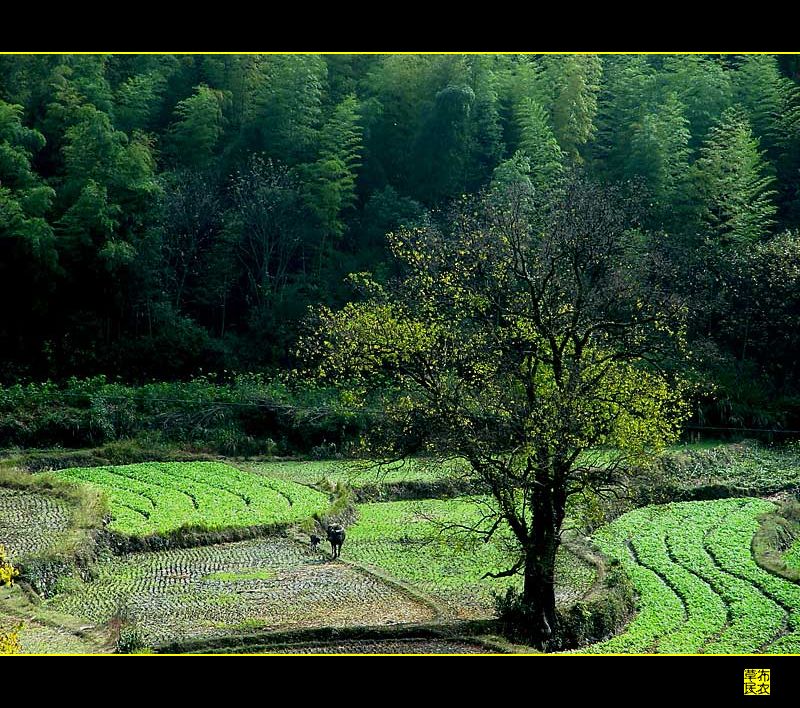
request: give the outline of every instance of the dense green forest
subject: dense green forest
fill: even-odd
[[[386,232],[427,220],[430,213],[467,193],[518,180],[544,190],[569,170],[583,170],[592,180],[624,184],[634,197],[642,230],[669,262],[670,285],[690,302],[690,344],[704,387],[695,422],[711,425],[800,427],[800,85],[800,57],[758,55],[404,55],[0,55],[0,384],[105,374],[131,384],[246,371],[270,374],[289,368],[309,304],[342,304],[353,295],[344,277],[351,272],[371,271],[384,280],[394,274],[386,250]]]

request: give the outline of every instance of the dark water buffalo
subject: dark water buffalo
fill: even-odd
[[[320,537],[314,534],[313,533],[310,537],[311,547],[313,551],[316,551],[318,546],[321,541]]]
[[[327,527],[327,540],[330,541],[333,558],[339,557],[341,553],[341,548],[344,542],[346,535],[344,527],[338,524],[332,524]]]

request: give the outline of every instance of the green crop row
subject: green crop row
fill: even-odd
[[[624,634],[590,648],[592,653],[657,651],[667,653],[733,653],[758,651],[766,647],[769,652],[792,652],[797,645],[798,612],[800,608],[800,588],[759,568],[751,556],[750,545],[759,515],[772,508],[771,503],[756,499],[727,499],[717,501],[676,503],[639,509],[625,515],[595,534],[595,541],[603,552],[622,563],[639,592],[639,613]]]
[[[721,630],[725,620],[725,606],[720,598],[702,578],[672,560],[666,542],[667,531],[674,530],[674,520],[668,510],[665,514],[663,508],[655,507],[650,515],[643,514],[645,523],[637,529],[631,540],[640,563],[660,575],[682,600],[686,614],[685,621],[675,630],[664,635],[658,642],[657,651],[667,653],[696,653],[710,637]]]
[[[109,496],[112,517],[111,529],[129,535],[144,535],[170,532],[185,526],[199,526],[213,530],[233,527],[263,525],[299,521],[325,509],[327,499],[322,493],[289,481],[272,479],[242,471],[221,463],[212,462],[168,463],[149,463],[110,467],[76,468],[62,470],[56,473],[60,477],[89,484],[102,490]]]
[[[623,634],[589,648],[586,653],[634,653],[651,652],[659,638],[677,630],[685,619],[684,605],[675,591],[666,584],[663,578],[654,571],[636,562],[630,545],[630,539],[649,525],[644,515],[633,512],[625,515],[613,523],[599,530],[594,537],[595,543],[606,556],[621,563],[633,582],[639,595],[639,611]]]
[[[730,500],[676,504],[669,505],[673,519],[672,526],[667,535],[668,544],[675,559],[685,567],[689,568],[709,584],[721,598],[727,609],[726,625],[720,635],[705,646],[702,651],[709,653],[733,653],[757,651],[761,647],[780,630],[784,615],[782,609],[747,582],[727,572],[718,565],[708,550],[709,546],[706,540],[714,529],[725,526],[727,516],[741,504],[741,500]]]
[[[758,528],[758,516],[773,509],[773,504],[757,499],[750,499],[728,516],[724,529],[718,527],[709,537],[710,549],[716,560],[722,568],[749,581],[775,602],[779,604],[789,613],[786,634],[771,644],[770,648],[785,652],[797,652],[800,648],[800,586],[769,573],[757,565],[750,552],[750,543],[754,534]]]
[[[800,538],[798,538],[786,552],[784,555],[784,560],[789,567],[800,570]]]
[[[0,545],[4,545],[9,556],[13,559],[45,551],[59,539],[69,526],[71,511],[67,502],[59,498],[28,490],[22,490],[0,487]]]

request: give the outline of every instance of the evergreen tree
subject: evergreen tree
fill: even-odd
[[[641,119],[632,124],[627,164],[624,172],[627,177],[640,176],[649,188],[656,203],[655,210],[661,219],[666,219],[672,226],[688,219],[686,197],[688,182],[690,150],[689,146],[690,136],[688,121],[684,115],[684,108],[675,93],[669,93],[664,102],[645,111]]]
[[[410,145],[419,147],[419,140],[430,133],[432,113],[440,113],[440,129],[447,123],[446,111],[457,106],[458,101],[449,102],[449,106],[441,104],[438,110],[433,109],[438,94],[449,86],[460,87],[468,86],[468,67],[464,57],[452,55],[439,56],[402,54],[385,56],[371,68],[364,81],[364,86],[373,100],[368,109],[371,118],[365,122],[366,150],[365,170],[375,188],[381,189],[388,183],[404,194],[420,194],[417,157],[419,153],[418,149],[409,149]],[[450,94],[449,99],[457,99],[456,94]]]
[[[414,153],[415,175],[414,193],[420,200],[433,205],[443,199],[451,198],[465,192],[470,158],[471,136],[471,114],[476,96],[469,86],[449,86],[436,94],[436,99],[416,141]]]
[[[746,112],[754,131],[776,171],[782,222],[786,225],[797,225],[800,212],[792,201],[800,195],[798,184],[800,176],[800,87],[790,79],[782,76],[776,57],[761,55],[752,55],[744,57],[734,76],[735,96]]]
[[[194,95],[178,103],[175,109],[176,119],[170,130],[170,147],[173,158],[177,163],[189,167],[201,169],[208,167],[212,161],[217,143],[223,131],[223,108],[226,100],[224,94],[205,85],[201,85],[196,88]]]
[[[82,262],[85,266],[101,252],[108,243],[115,239],[119,228],[121,211],[118,205],[109,200],[107,189],[90,178],[83,187],[77,199],[57,223],[60,237],[61,248],[70,256],[72,262]]]
[[[494,170],[491,183],[491,187],[494,192],[502,195],[509,192],[513,193],[515,188],[520,188],[524,194],[530,193],[534,188],[531,178],[531,162],[529,157],[519,149],[512,157],[500,163]]]
[[[343,210],[354,206],[356,198],[355,188],[362,147],[362,134],[357,99],[352,95],[345,98],[336,106],[320,132],[319,139],[320,153],[317,161],[306,167],[304,171],[307,176],[307,195],[311,209],[318,215],[320,223],[327,232],[337,237],[343,233],[344,225],[341,216]]]
[[[503,155],[504,149],[497,86],[497,80],[491,67],[490,57],[472,57],[471,72],[471,84],[475,97],[470,116],[470,140],[467,170],[467,191],[474,191],[486,182]]]
[[[116,175],[115,171],[119,156],[127,142],[127,136],[122,132],[115,130],[108,115],[88,104],[81,107],[77,114],[79,117],[77,122],[66,130],[64,152],[66,175],[66,189],[70,192],[79,191],[88,180],[93,180],[101,184],[107,184],[113,181]]]
[[[105,55],[69,55],[66,62],[70,70],[71,83],[86,102],[91,104],[99,110],[110,114],[113,109],[113,93],[106,76],[107,65],[109,57]]]
[[[732,83],[729,74],[718,59],[700,55],[676,55],[668,57],[664,62],[661,82],[667,91],[674,91],[686,109],[686,115],[690,125],[692,150],[697,149],[706,138],[709,130],[732,103]]]
[[[724,112],[718,124],[712,128],[695,166],[696,188],[702,211],[701,217],[709,236],[721,246],[736,246],[759,240],[768,235],[773,224],[776,209],[773,198],[776,193],[772,188],[774,180],[759,148],[759,139],[755,137],[744,113],[739,108],[731,108]]]
[[[29,318],[35,310],[39,311],[46,306],[47,297],[52,290],[52,277],[57,271],[58,259],[53,229],[48,220],[55,192],[52,188],[44,184],[33,168],[32,161],[45,142],[41,132],[24,127],[22,123],[22,106],[0,102],[0,301],[17,303],[17,308],[9,308],[0,320],[0,342],[9,334],[17,317]]]
[[[269,55],[261,58],[251,77],[252,97],[244,120],[245,144],[251,149],[264,152],[272,158],[290,165],[313,161],[316,146],[315,141],[322,121],[324,88],[327,78],[327,67],[322,57],[310,55]]]
[[[602,89],[598,99],[597,132],[591,151],[592,168],[598,173],[611,180],[620,181],[625,179],[634,127],[642,120],[642,112],[659,101],[655,87],[656,72],[645,56],[639,55],[612,56],[603,56]]]
[[[212,55],[201,57],[202,61],[199,67],[201,82],[217,90],[223,91],[227,97],[226,106],[226,133],[230,142],[236,143],[237,135],[242,130],[246,117],[252,115],[257,90],[261,85],[264,78],[262,66],[266,57],[255,55]]]
[[[130,77],[116,90],[114,107],[115,125],[122,130],[129,133],[135,130],[146,131],[152,129],[160,110],[161,98],[166,86],[166,79],[156,71],[145,74],[138,74]]]
[[[733,89],[734,100],[744,108],[754,133],[770,154],[786,137],[782,132],[783,126],[781,117],[791,102],[791,95],[795,89],[791,81],[781,76],[776,58],[771,56],[759,55],[751,55],[743,58],[740,67],[734,72]]]
[[[216,347],[220,358],[242,355],[239,363],[281,361],[287,351],[259,349],[258,337],[280,323],[282,347],[299,316],[294,309],[312,299],[330,303],[344,297],[343,273],[379,267],[382,278],[389,279],[384,236],[399,225],[426,221],[424,205],[441,205],[490,184],[495,192],[511,184],[539,194],[571,163],[586,160],[588,171],[604,183],[632,181],[645,224],[670,236],[649,243],[683,273],[674,286],[691,293],[704,322],[692,326],[704,336],[726,315],[717,280],[741,249],[696,248],[702,235],[719,244],[741,243],[800,227],[800,91],[796,61],[790,57],[687,55],[400,55],[56,55],[0,56],[0,298],[18,305],[0,321],[0,376],[59,376],[129,365],[132,371],[168,371],[151,365],[173,347],[181,350],[168,374],[183,375]],[[274,261],[282,296],[262,297],[256,267],[239,246],[281,243],[285,258]],[[228,181],[250,171],[253,154],[287,168],[291,187],[264,170],[238,201]],[[297,233],[298,245],[264,226],[260,218]],[[724,358],[736,339],[709,338]],[[755,266],[745,257],[739,263],[741,283]],[[242,216],[245,204],[275,212]],[[193,209],[198,212],[164,218],[165,209]],[[288,218],[288,205],[301,211],[303,224]],[[264,238],[248,241],[241,230],[251,227]],[[145,332],[149,343],[132,342]]]
[[[564,153],[573,161],[578,162],[582,160],[580,151],[592,137],[595,131],[594,119],[597,112],[597,99],[600,88],[601,66],[599,58],[594,55],[547,55],[542,60],[543,71],[541,75],[542,92],[548,99],[547,107],[549,111],[554,133]]]
[[[495,58],[494,73],[496,77],[499,110],[503,131],[503,140],[509,152],[514,153],[518,148],[520,139],[516,117],[516,108],[529,98],[544,106],[549,106],[550,97],[543,92],[544,84],[541,78],[542,68],[531,55],[502,55]]]
[[[543,107],[531,99],[527,99],[517,108],[517,120],[520,139],[519,144],[519,151],[529,159],[529,174],[532,185],[536,188],[544,188],[555,183],[563,175],[563,167],[564,155],[548,123],[547,114]]]

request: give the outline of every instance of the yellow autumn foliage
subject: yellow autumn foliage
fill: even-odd
[[[19,633],[23,626],[20,624],[6,631],[0,631],[0,655],[10,655],[19,653],[21,650],[21,645],[19,639]]]
[[[7,556],[5,548],[1,543],[0,546],[0,587],[7,585],[13,585],[14,578],[18,576],[19,572],[11,563]]]
[[[19,637],[19,633],[22,627],[21,624],[9,629],[0,631],[0,655],[8,655],[20,653],[21,648]],[[13,566],[8,557],[4,546],[0,543],[0,587],[7,585],[11,586],[15,577],[19,576],[19,571]]]

